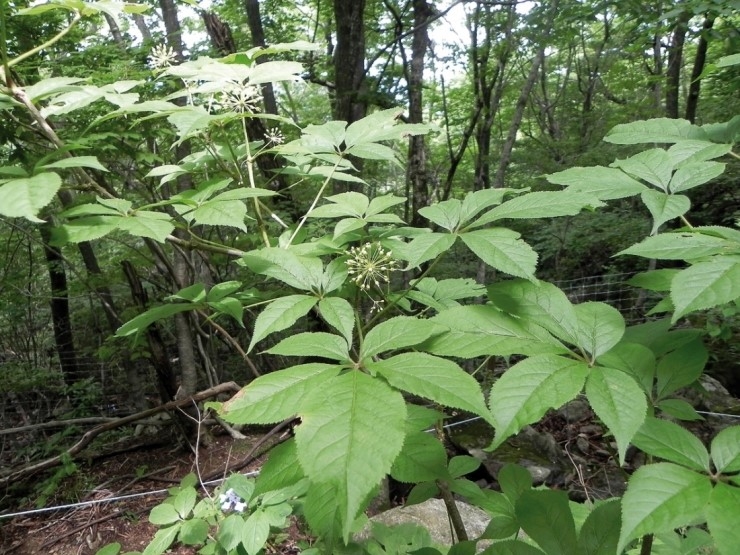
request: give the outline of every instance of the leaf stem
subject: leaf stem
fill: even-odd
[[[247,155],[246,163],[249,181],[249,186],[252,188],[256,188],[254,172],[254,159],[252,155],[249,142],[249,138],[246,126],[246,119],[242,118],[242,126],[245,142],[245,147]],[[255,214],[257,220],[261,235],[266,247],[271,247],[270,242],[262,214],[258,200],[255,196],[253,199]]]

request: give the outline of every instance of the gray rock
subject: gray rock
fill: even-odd
[[[394,508],[374,516],[369,521],[374,522],[379,522],[389,526],[409,523],[421,526],[428,530],[433,541],[438,544],[448,546],[452,545],[448,515],[443,500],[434,498],[418,504]],[[457,506],[469,537],[473,539],[481,535],[485,530],[491,518],[486,512],[481,509],[461,501],[456,501]],[[368,525],[359,533],[355,535],[355,541],[361,541],[369,537],[370,529]],[[483,549],[490,542],[479,542],[478,548]]]

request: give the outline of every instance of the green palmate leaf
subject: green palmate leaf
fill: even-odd
[[[518,320],[498,310],[490,305],[465,305],[444,310],[431,320],[447,330],[423,342],[422,349],[438,355],[466,358],[488,355],[507,356],[513,354],[525,354],[564,353],[568,350],[545,331],[526,320]]]
[[[347,279],[347,268],[346,261],[340,258],[337,258],[328,263],[324,271],[321,276],[319,291],[323,294],[330,293],[342,287]]]
[[[456,236],[451,234],[433,233],[424,233],[414,238],[401,250],[394,251],[394,253],[408,262],[407,270],[418,267],[421,264],[435,258],[444,252],[448,251],[456,241]]]
[[[684,165],[678,168],[670,182],[669,187],[672,193],[676,193],[690,189],[707,182],[717,177],[723,173],[725,168],[725,164],[717,162],[711,162],[706,161],[702,162],[695,162]]]
[[[710,308],[735,301],[740,297],[740,256],[735,256],[715,257],[705,262],[699,262],[680,272],[673,280],[670,296],[675,308],[672,322],[693,311]]]
[[[416,483],[450,478],[447,471],[447,453],[441,442],[431,434],[420,432],[414,432],[406,437],[403,447],[393,464],[391,471],[391,475],[395,480],[406,483]]]
[[[371,200],[365,212],[366,218],[371,218],[384,212],[392,207],[405,202],[405,198],[396,196],[391,194],[378,196]]]
[[[366,223],[363,219],[350,218],[346,218],[337,222],[334,229],[333,238],[336,239],[344,234],[352,232],[365,227]]]
[[[735,245],[721,238],[694,232],[676,232],[674,233],[665,233],[646,238],[641,242],[618,253],[620,255],[629,254],[641,256],[647,258],[653,258],[667,260],[690,260],[726,252]]]
[[[318,306],[320,315],[325,321],[328,324],[341,333],[348,345],[352,344],[353,331],[355,322],[354,311],[348,301],[339,297],[327,297],[320,300]]]
[[[662,357],[659,361],[657,367],[657,377],[656,394],[658,399],[664,398],[681,388],[692,384],[700,377],[708,358],[708,353],[701,340],[695,340],[685,344]]]
[[[669,194],[653,190],[646,190],[641,193],[641,198],[653,217],[654,221],[651,234],[655,234],[661,225],[670,220],[679,217],[688,212],[691,204],[689,198],[683,195]]]
[[[531,538],[549,555],[571,555],[577,553],[577,540],[574,520],[568,504],[568,498],[566,493],[561,491],[539,490],[531,490],[522,493],[515,505],[516,516],[524,532]]]
[[[326,358],[343,362],[349,361],[350,356],[346,339],[337,335],[323,332],[307,332],[289,336],[265,352],[275,355],[294,356],[315,356],[321,358]]]
[[[608,500],[595,506],[580,529],[578,541],[579,551],[582,555],[616,555],[621,525],[621,500],[617,498]]]
[[[544,191],[528,193],[509,200],[495,207],[473,223],[470,227],[480,227],[501,219],[525,219],[570,216],[578,214],[585,208],[594,208],[604,205],[593,194],[575,193],[568,191]]]
[[[537,253],[524,241],[520,238],[520,234],[506,228],[493,228],[464,233],[460,236],[465,244],[482,260],[487,264],[496,269],[517,277],[521,277],[536,282],[534,275],[538,257]]]
[[[617,551],[619,554],[634,539],[649,533],[658,533],[670,531],[680,526],[685,526],[702,517],[706,505],[709,499],[712,488],[709,478],[693,471],[670,463],[659,463],[644,466],[638,469],[630,478],[627,489],[622,501],[622,529]]]
[[[52,163],[41,166],[40,169],[65,168],[69,168],[84,167],[96,169],[105,172],[109,171],[98,161],[96,156],[75,156],[67,158]]]
[[[254,332],[247,352],[250,352],[258,342],[270,334],[287,328],[294,324],[298,319],[306,315],[319,300],[315,297],[304,295],[290,295],[273,300],[260,314],[255,321]]]
[[[269,536],[270,530],[270,517],[262,509],[258,509],[250,515],[244,523],[241,530],[241,536],[240,540],[248,555],[256,555],[264,546]]]
[[[721,555],[735,555],[740,544],[740,521],[738,517],[738,508],[740,504],[740,488],[718,482],[712,491],[706,511],[707,523],[713,539]]]
[[[149,211],[137,211],[133,217],[123,217],[118,219],[117,224],[117,228],[130,234],[135,236],[149,238],[160,242],[164,242],[174,229],[174,225],[167,214]]]
[[[548,181],[555,184],[567,186],[566,192],[579,193],[589,194],[600,201],[624,198],[636,195],[646,190],[646,186],[629,176],[619,169],[600,166],[580,167],[572,168],[547,176]]]
[[[714,159],[728,154],[732,149],[732,144],[718,144],[706,141],[690,140],[687,140],[678,142],[670,147],[668,151],[677,167],[678,168]],[[674,187],[671,183],[671,191]]]
[[[499,204],[503,201],[505,195],[511,193],[517,194],[525,192],[521,190],[517,191],[509,188],[497,188],[495,189],[483,189],[473,192],[467,193],[462,202],[460,213],[460,224],[465,225],[480,212],[491,206]]]
[[[287,487],[292,486],[302,480],[305,476],[300,465],[296,464],[297,458],[297,450],[294,437],[282,443],[277,445],[270,450],[270,454],[268,459],[262,467],[256,482],[254,493],[255,497],[267,492]]]
[[[149,518],[149,522],[158,526],[166,526],[174,523],[180,520],[180,515],[173,505],[169,502],[165,502],[154,507],[150,513]]]
[[[417,212],[427,219],[441,227],[451,232],[455,231],[460,222],[460,218],[462,206],[461,200],[456,199],[451,199],[421,208]]]
[[[246,218],[247,210],[246,206],[243,202],[236,200],[224,201],[212,200],[203,203],[195,209],[186,213],[182,214],[185,219],[202,225],[225,226],[233,227],[246,232],[247,230],[244,222]]]
[[[398,153],[388,146],[376,143],[361,143],[348,148],[345,153],[359,158],[388,161],[393,162],[398,162]]]
[[[370,143],[389,140],[399,140],[411,135],[427,134],[431,128],[427,125],[421,124],[400,124],[398,118],[402,115],[402,111],[397,108],[377,111],[351,124],[347,127],[344,139],[347,149],[357,144]]]
[[[444,330],[430,320],[424,320],[412,317],[399,316],[390,319],[377,325],[366,334],[361,350],[360,356],[361,360],[367,360],[380,353],[418,344],[435,334]]]
[[[43,222],[37,216],[38,212],[51,202],[61,186],[61,178],[54,172],[45,172],[29,178],[13,179],[8,181],[0,186],[0,215],[13,218],[22,217],[34,222]]]
[[[712,460],[718,473],[731,473],[740,471],[740,426],[731,426],[720,431],[712,441],[711,446],[711,450]]]
[[[655,356],[649,348],[643,345],[626,341],[622,341],[608,352],[598,358],[599,364],[605,367],[618,369],[632,376],[635,380],[642,388],[643,392],[651,396],[653,388],[653,383],[656,370],[656,361]]]
[[[163,553],[174,543],[175,539],[180,531],[181,525],[182,524],[178,523],[174,525],[166,528],[159,529],[154,535],[151,541],[141,554],[143,555],[160,555]]]
[[[574,306],[577,321],[576,344],[591,355],[592,361],[608,351],[620,341],[625,331],[625,324],[624,319],[618,310],[604,303],[596,302],[585,302]]]
[[[629,279],[626,283],[633,286],[657,292],[669,291],[672,280],[680,270],[676,269],[662,269],[660,270],[655,270],[639,273]]]
[[[170,317],[176,314],[198,308],[198,305],[189,303],[179,303],[164,305],[152,308],[132,319],[117,329],[115,336],[119,337],[123,337],[135,334],[139,334],[156,321]]]
[[[540,281],[536,284],[529,281],[517,280],[505,280],[488,286],[488,296],[492,303],[503,310],[519,318],[536,322],[541,326],[560,339],[572,343],[576,342],[576,333],[578,325],[574,307],[563,291],[552,284]]]
[[[323,387],[313,388],[303,403],[300,412],[301,422],[296,431],[299,460],[307,475],[314,482],[328,482],[340,485],[339,512],[342,523],[342,535],[347,539],[351,525],[369,494],[389,471],[403,444],[406,409],[403,396],[386,385],[358,371],[352,371],[326,383]],[[379,421],[384,424],[378,429]]]
[[[489,398],[489,403],[493,417],[496,435],[489,449],[493,450],[502,444],[504,440],[525,426],[539,419],[551,408],[556,408],[573,399],[582,389],[589,370],[585,363],[554,355],[542,355],[529,358],[514,365],[493,385]]]
[[[362,218],[368,209],[370,204],[368,197],[361,193],[351,191],[327,197],[326,200],[332,203],[317,207],[308,214],[312,217],[343,217],[347,216],[355,218]]]
[[[706,449],[697,437],[677,424],[669,421],[648,417],[633,439],[634,445],[649,454],[699,471],[709,471],[709,455]]]
[[[608,368],[594,367],[591,371],[586,383],[586,393],[590,404],[594,411],[614,436],[617,442],[620,465],[625,463],[625,454],[630,442],[643,423],[647,412],[647,403],[645,394],[635,380],[624,372]]]
[[[611,143],[618,144],[665,143],[674,143],[688,139],[707,141],[707,137],[700,127],[696,126],[685,120],[668,118],[657,118],[648,120],[617,125],[607,134],[604,140]]]
[[[625,160],[617,160],[612,165],[637,178],[642,179],[662,190],[667,191],[674,167],[674,163],[670,155],[664,149],[656,148],[641,152]]]
[[[298,289],[310,291],[320,286],[323,272],[323,265],[320,259],[311,257],[300,256],[288,250],[275,247],[271,247],[250,252],[242,257],[241,263],[256,273],[272,277]]]
[[[432,400],[439,404],[468,411],[481,416],[490,421],[483,394],[477,381],[454,362],[424,353],[418,352],[401,354],[379,362],[367,364],[368,369],[381,375],[395,388]]]
[[[222,405],[221,414],[226,421],[238,424],[269,424],[276,423],[296,415],[312,388],[321,387],[337,375],[342,367],[330,364],[311,363],[292,367],[259,377],[249,384],[228,401]]]

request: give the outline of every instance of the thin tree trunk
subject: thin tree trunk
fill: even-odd
[[[252,45],[255,47],[262,47],[266,46],[265,36],[260,11],[259,0],[243,0],[247,14],[247,21],[252,39]],[[277,104],[272,83],[264,83],[262,88],[265,110],[268,113],[277,115],[278,111]],[[262,56],[258,58],[258,63],[262,63],[270,58],[266,56]]]
[[[48,221],[39,227],[44,247],[44,251],[50,283],[51,301],[50,301],[54,335],[55,345],[64,379],[67,386],[72,386],[81,380],[83,376],[78,364],[71,321],[66,273],[64,266],[63,258],[59,249],[50,245],[51,237],[51,225]]]
[[[701,76],[705,68],[708,45],[708,40],[710,33],[715,21],[715,15],[707,15],[704,21],[698,44],[691,76],[687,101],[685,118],[694,124],[695,121],[701,87]]]
[[[104,13],[104,16],[111,32],[111,35],[116,46],[125,51],[126,47],[126,44],[124,40],[119,26],[114,18],[106,13]]]
[[[153,39],[150,31],[142,14],[134,13],[133,12],[132,17],[137,28],[142,36],[143,43],[151,43]]]
[[[680,79],[681,75],[683,55],[683,51],[686,35],[688,31],[688,22],[690,18],[690,14],[686,12],[680,15],[674,27],[671,37],[671,42],[668,52],[668,64],[666,72],[666,88],[665,92],[666,116],[675,119],[679,118]]]

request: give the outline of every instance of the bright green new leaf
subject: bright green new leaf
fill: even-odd
[[[671,463],[659,463],[642,466],[630,477],[627,490],[622,499],[622,529],[617,551],[621,553],[631,541],[646,534],[666,532],[691,523],[702,518],[705,507],[709,499],[712,488],[709,478],[693,471]]]
[[[328,324],[341,333],[348,345],[352,345],[352,339],[355,322],[354,311],[349,302],[342,298],[338,297],[327,297],[320,300],[318,306],[320,315],[325,321]]]
[[[460,218],[462,205],[461,201],[457,199],[451,199],[421,208],[417,212],[427,219],[441,227],[451,232],[455,231],[460,222]]]
[[[699,379],[708,359],[708,353],[701,340],[695,340],[685,344],[662,357],[658,362],[657,373],[656,395],[658,399],[664,398],[681,388],[692,384]]]
[[[197,493],[193,487],[182,487],[172,501],[174,507],[182,519],[186,519],[195,505],[197,497]]]
[[[232,280],[215,284],[207,293],[207,301],[212,302],[218,301],[238,291],[242,287],[242,283],[239,281]]]
[[[536,421],[552,408],[558,408],[575,397],[582,389],[589,371],[588,364],[555,355],[541,355],[528,358],[516,364],[507,370],[492,387],[489,399],[496,435],[489,449],[494,450],[510,436],[516,433],[526,425]]]
[[[735,425],[721,430],[712,441],[711,446],[711,452],[712,460],[718,473],[731,473],[740,471],[740,426]]]
[[[614,144],[668,143],[675,143],[687,139],[701,140],[706,141],[707,137],[701,128],[685,120],[668,118],[657,118],[653,119],[617,125],[607,134],[604,140]]]
[[[39,211],[50,203],[61,186],[61,179],[58,174],[51,172],[44,172],[29,178],[13,179],[0,186],[0,215],[11,218],[22,217],[34,222],[44,222],[36,216]]]
[[[167,526],[180,520],[181,516],[172,504],[168,502],[164,502],[154,507],[149,514],[149,522],[158,526]]]
[[[116,333],[116,337],[123,337],[135,334],[139,334],[156,321],[170,317],[176,314],[198,308],[198,305],[187,303],[178,303],[176,304],[170,304],[159,306],[152,308],[130,320],[117,329]]]
[[[421,343],[436,333],[445,331],[432,321],[412,317],[398,316],[380,323],[370,330],[365,336],[360,355],[360,360],[368,360],[382,352],[391,351]]]
[[[390,194],[387,195],[377,196],[370,201],[365,213],[367,218],[378,215],[384,212],[393,206],[404,203],[406,198],[400,197]]]
[[[421,432],[415,432],[406,437],[401,451],[395,460],[391,469],[391,475],[396,481],[407,483],[416,483],[441,479],[449,479],[447,468],[447,454],[443,445],[434,435]]]
[[[636,195],[646,190],[646,186],[629,176],[619,169],[599,166],[591,167],[574,167],[547,176],[548,181],[555,184],[567,186],[566,192],[589,194],[600,201],[624,198]]]
[[[718,482],[712,491],[706,510],[706,519],[709,530],[721,555],[735,555],[740,544],[740,520],[738,516],[738,507],[740,507],[740,488]]]
[[[687,164],[677,169],[669,185],[670,191],[676,193],[684,191],[706,183],[722,174],[725,169],[725,164],[717,162],[705,161]]]
[[[142,555],[161,555],[174,543],[175,539],[180,531],[181,523],[176,523],[175,525],[160,529],[155,533],[151,541],[147,546],[142,553]]]
[[[705,262],[699,262],[680,272],[673,280],[670,296],[675,308],[672,320],[674,323],[683,316],[694,311],[710,308],[735,301],[740,297],[740,256],[715,257]]]
[[[469,374],[452,361],[421,352],[399,354],[388,359],[367,364],[368,369],[381,375],[395,388],[432,400],[439,404],[468,411],[481,416],[490,421],[483,394],[477,381]]]
[[[668,191],[668,185],[670,181],[674,167],[674,163],[670,156],[665,150],[658,148],[643,151],[625,160],[617,160],[611,165],[617,167],[629,174],[645,181],[664,191]]]
[[[641,192],[641,199],[650,212],[654,221],[651,234],[656,234],[660,226],[666,222],[684,215],[690,208],[691,204],[689,198],[683,195],[669,194],[651,189]]]
[[[620,465],[624,465],[626,452],[630,442],[643,423],[647,413],[647,403],[644,392],[632,377],[621,371],[609,368],[593,367],[587,380],[585,390],[590,404],[597,416],[603,421],[615,438],[617,443]]]
[[[577,540],[574,520],[568,504],[567,492],[550,490],[530,490],[522,493],[515,505],[515,512],[519,523],[526,534],[532,539],[549,555],[572,555],[577,553]]]
[[[370,202],[367,196],[358,192],[351,191],[327,197],[325,199],[333,204],[326,204],[313,209],[309,214],[310,217],[343,217],[347,216],[355,218],[362,218],[365,214],[369,207]]]
[[[96,169],[104,172],[108,172],[107,168],[104,167],[95,156],[75,156],[67,158],[51,163],[43,165],[38,169],[67,168],[72,168],[83,167]]]
[[[319,290],[321,294],[325,294],[330,293],[342,287],[347,279],[348,271],[347,265],[345,260],[341,258],[336,258],[329,262],[326,267],[321,276]]]
[[[444,327],[445,331],[427,340],[422,346],[423,350],[439,355],[466,358],[489,355],[506,356],[513,354],[533,355],[538,354],[563,354],[569,351],[564,346],[543,329],[532,323],[531,319],[517,319],[499,310],[491,305],[476,305],[455,306],[442,311],[431,320]]]
[[[684,428],[671,421],[648,417],[632,440],[635,446],[647,453],[656,457],[700,471],[708,472],[710,470],[709,463],[709,454],[700,440],[693,434]]]
[[[406,409],[402,395],[381,382],[359,371],[351,371],[318,387],[313,387],[302,404],[300,412],[301,423],[295,430],[300,464],[313,482],[339,484],[341,493],[338,500],[343,536],[348,538],[350,527],[370,493],[387,473],[403,445]],[[382,431],[377,427],[382,422]]]
[[[547,218],[576,215],[586,208],[595,208],[604,205],[593,194],[581,193],[576,193],[568,191],[543,191],[527,193],[509,200],[495,207],[468,227],[473,228],[480,227],[501,219],[522,219]]]
[[[506,228],[492,228],[467,232],[460,235],[464,243],[482,260],[487,264],[496,269],[517,277],[521,277],[536,282],[534,275],[538,257],[537,253],[524,241],[520,238],[520,234]]]
[[[598,504],[593,508],[580,529],[578,541],[579,549],[578,553],[582,555],[616,555],[621,525],[621,500],[617,498],[607,500]]]
[[[677,168],[682,168],[686,166],[714,159],[725,155],[732,150],[732,144],[718,144],[713,142],[693,140],[685,140],[676,143],[669,148],[668,152]]]
[[[270,247],[247,253],[242,258],[240,262],[256,273],[272,277],[298,289],[309,291],[320,286],[323,270],[323,264],[319,258],[300,256],[286,249],[275,247]]]
[[[304,295],[291,295],[279,298],[273,301],[260,313],[255,322],[254,330],[248,350],[249,353],[258,342],[270,334],[287,328],[294,324],[298,319],[306,315],[318,301],[316,297]]]
[[[625,324],[624,319],[618,310],[604,303],[598,302],[585,302],[574,306],[577,321],[576,344],[582,349],[590,354],[593,362],[599,356],[607,352],[620,341],[625,331]]]
[[[263,509],[257,509],[249,516],[242,526],[241,535],[241,542],[248,555],[257,555],[265,545],[270,533],[270,517]]]
[[[340,372],[341,367],[333,364],[311,363],[291,367],[259,377],[251,382],[228,401],[223,404],[220,412],[224,420],[238,424],[273,424],[296,415],[312,388],[320,388]]]
[[[447,233],[424,233],[413,238],[412,241],[406,244],[403,250],[394,252],[408,262],[407,270],[417,267],[423,263],[433,259],[450,249],[455,242],[457,236]]]
[[[275,355],[292,356],[313,356],[321,358],[326,358],[343,362],[348,361],[350,357],[346,340],[342,337],[333,334],[322,332],[307,332],[289,336],[276,345],[265,352]]]
[[[733,245],[724,239],[696,232],[671,232],[649,237],[638,243],[618,253],[618,255],[628,254],[663,260],[690,260],[722,253],[728,250]]]
[[[519,190],[515,190],[507,188],[496,188],[494,189],[483,189],[467,193],[463,199],[459,217],[460,225],[464,226],[473,218],[482,211],[491,206],[496,205],[501,203],[506,195],[512,193],[519,194],[525,191]]]

